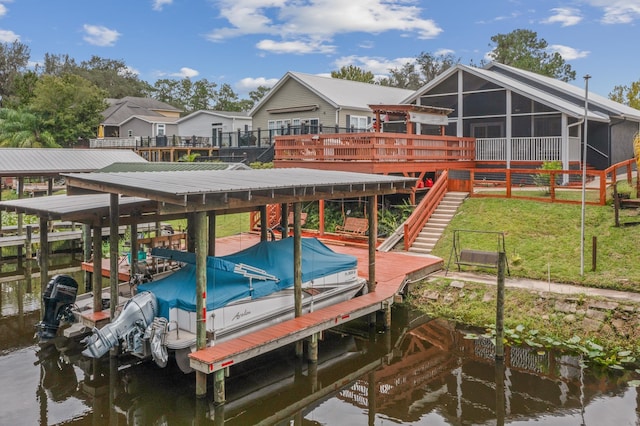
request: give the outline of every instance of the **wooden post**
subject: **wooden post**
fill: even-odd
[[[300,317],[302,314],[302,266],[301,217],[302,204],[299,202],[293,203],[294,229],[293,241],[294,271],[294,295],[295,317]],[[296,355],[300,358],[303,354],[303,345],[301,340],[296,343]],[[287,221],[285,217],[284,221],[285,225]]]
[[[88,224],[82,224],[83,234],[82,238],[83,252],[83,260],[85,263],[89,263],[91,259],[91,244],[91,226]],[[83,275],[84,281],[85,291],[91,291],[92,286],[91,283],[91,273],[85,270]]]
[[[196,232],[194,222],[194,213],[189,213],[187,216],[187,251],[191,252],[195,252],[195,248]]]
[[[368,272],[369,274],[368,291],[371,292],[375,291],[376,285],[375,262],[375,258],[377,239],[377,197],[374,195],[368,197],[368,209],[369,213],[368,222],[368,251],[369,267]]]
[[[596,271],[597,263],[597,238],[596,236],[592,236],[592,271],[594,272]]]
[[[195,238],[194,245],[196,261],[196,349],[199,350],[205,349],[207,344],[206,333],[206,314],[207,286],[206,265],[208,248],[207,237],[207,229],[206,212],[198,212],[189,214],[190,220],[189,226]],[[206,374],[196,370],[196,396],[201,397],[206,395]],[[222,385],[217,384],[217,373],[214,388],[218,393],[218,386],[222,386],[222,397],[224,400],[224,376],[222,376]]]
[[[27,224],[26,228],[25,251],[25,267],[26,289],[27,293],[32,293],[32,246],[32,226]],[[44,292],[40,293],[44,295]],[[45,312],[42,309],[41,312]]]
[[[224,370],[219,370],[214,373],[214,404],[219,405],[224,404],[226,400],[225,391],[225,377]],[[203,372],[199,374],[204,374]]]
[[[216,211],[208,212],[208,256],[215,256],[216,238]]]
[[[267,241],[268,239],[268,218],[267,207],[268,206],[264,205],[259,207],[260,221],[260,241]]]
[[[22,177],[18,177],[18,199],[22,199],[24,196],[24,177],[20,176]],[[18,213],[17,222],[17,235],[22,235],[23,233],[23,213]],[[19,256],[21,256],[21,253],[19,253]]]
[[[137,237],[138,231],[137,226],[137,222],[133,221],[130,226],[130,261],[130,271],[129,275],[131,280],[134,276],[136,272],[141,272],[137,270],[138,258],[139,246]]]
[[[320,200],[318,201],[319,205],[319,236],[324,236],[325,230],[325,204],[324,200]]]
[[[288,216],[289,212],[288,205],[287,203],[282,203],[281,206],[281,218],[280,225],[282,229],[282,234],[281,238],[283,238],[283,239],[288,237]]]
[[[118,277],[119,239],[119,194],[112,194],[110,196],[110,210],[109,214],[110,218],[110,232],[109,236],[110,246],[110,318],[112,322],[115,318],[116,308],[118,304],[118,286],[119,282]],[[133,253],[132,255],[132,261],[134,258]]]
[[[39,222],[40,230],[40,249],[39,266],[41,274],[40,278],[41,290],[43,295],[45,290],[48,283],[49,254],[48,232],[47,234],[46,230],[48,225],[47,217],[40,217],[40,224]]]
[[[92,276],[93,304],[93,311],[98,312],[102,311],[102,237],[101,226],[93,226],[93,272]]]
[[[496,426],[503,426],[505,417],[505,387],[504,380],[505,374],[504,360],[498,359],[495,363],[495,372],[496,394]]]
[[[504,314],[505,280],[505,268],[506,256],[505,252],[498,252],[498,266],[497,289],[497,296],[496,301],[497,305],[496,310],[496,351],[495,356],[496,360],[502,360],[504,357]]]

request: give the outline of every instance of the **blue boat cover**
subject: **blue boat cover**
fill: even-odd
[[[264,241],[239,252],[226,256],[207,258],[207,295],[206,302],[207,310],[217,309],[235,300],[247,297],[259,298],[294,285],[293,263],[293,237],[276,241]],[[170,309],[174,307],[192,312],[196,312],[196,277],[195,254],[165,249],[152,249],[152,255],[171,259],[186,263],[183,267],[165,278],[138,286],[138,291],[150,291],[154,293],[158,301],[160,316],[168,318]],[[302,281],[304,282],[355,268],[358,264],[355,256],[337,253],[315,238],[302,238]],[[249,278],[233,271],[240,264],[263,270],[273,278],[265,280]]]

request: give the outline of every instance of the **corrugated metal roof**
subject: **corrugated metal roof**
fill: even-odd
[[[90,172],[100,169],[117,162],[131,162],[146,163],[146,160],[130,150],[73,149],[57,148],[44,149],[30,148],[0,148],[0,176],[34,176],[57,175],[62,173],[85,172]]]
[[[242,163],[207,162],[150,162],[144,163],[136,162],[134,163],[114,163],[97,171],[101,173],[132,172],[147,172],[170,171],[210,170],[225,170],[250,169],[250,167]]]
[[[91,194],[87,195],[59,195],[0,201],[0,209],[44,217],[50,220],[68,220],[82,222],[90,218],[98,221],[102,218],[108,217],[110,206],[110,194]],[[156,204],[147,199],[136,197],[120,197],[119,203],[121,214],[125,213],[133,209],[138,210],[145,206],[152,212]]]
[[[166,204],[185,207],[190,211],[203,210],[242,209],[274,203],[337,198],[348,196],[362,196],[378,194],[390,194],[411,187],[415,182],[415,178],[348,172],[290,168],[292,169],[274,169],[214,171],[171,171],[161,172],[66,174],[68,189],[71,193],[77,188],[115,193],[152,199],[159,202],[159,209],[164,209]]]

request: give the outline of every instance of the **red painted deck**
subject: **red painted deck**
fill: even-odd
[[[394,296],[400,291],[405,279],[430,273],[442,267],[442,259],[397,252],[376,252],[376,291],[266,328],[189,354],[191,366],[198,371],[208,374],[293,342],[297,341],[337,325],[380,310],[393,303]],[[223,255],[247,248],[258,242],[259,236],[251,234],[243,234],[236,236],[218,239],[216,246],[216,255]],[[360,276],[367,278],[369,269],[368,248],[343,245],[333,245],[329,242],[325,241],[334,251],[355,256],[358,260],[358,269]]]

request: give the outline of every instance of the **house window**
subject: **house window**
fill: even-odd
[[[127,134],[128,138],[132,138],[133,136],[133,130],[129,129],[127,132]]]
[[[289,119],[284,119],[282,120],[268,120],[268,127],[272,136],[276,136],[288,134],[290,121]]]
[[[294,135],[298,135],[301,134],[301,122],[300,118],[296,118],[292,119],[292,132]]]
[[[499,138],[504,137],[504,126],[502,122],[487,122],[485,123],[471,123],[470,127],[471,137],[480,138]]]
[[[166,125],[163,123],[158,123],[157,125],[157,129],[156,136],[164,136],[166,133]]]
[[[307,132],[311,134],[314,134],[319,133],[319,120],[320,119],[317,118],[313,119],[309,119],[308,122],[308,128]]]
[[[352,115],[350,118],[350,128],[354,130],[355,131],[366,131],[367,127],[368,119],[366,116],[356,116]]]

